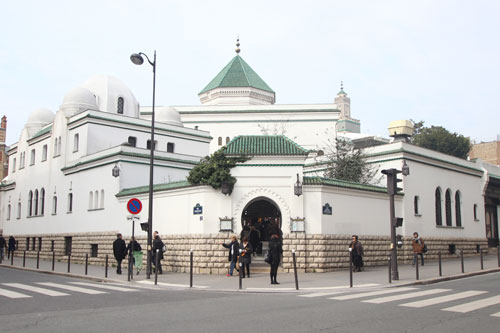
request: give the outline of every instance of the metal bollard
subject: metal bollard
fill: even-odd
[[[353,286],[353,277],[352,260],[352,250],[353,249],[349,248],[349,264],[350,280],[350,288],[354,287]]]
[[[40,251],[37,251],[37,267],[35,268],[39,269],[40,254]]]
[[[194,287],[193,286],[193,249],[190,249],[190,288]]]
[[[70,268],[71,258],[71,254],[69,251],[68,256],[68,265],[67,272],[70,273]]]
[[[295,249],[292,249],[292,254],[293,262],[294,272],[295,282],[296,290],[299,290],[298,275],[297,271],[296,260]]]
[[[239,266],[239,290],[243,289],[242,288],[242,264],[240,261]]]
[[[500,267],[500,245],[498,246],[497,247],[497,255],[498,263],[498,267]]]
[[[416,271],[415,269],[416,273],[416,280],[419,280],[419,261],[418,254],[417,254],[415,267]]]
[[[155,261],[155,285],[157,285],[158,275],[159,266],[158,268],[159,259],[159,249],[156,250]]]
[[[105,278],[109,277],[108,276],[108,255],[106,255],[105,260]]]
[[[55,251],[53,251],[52,260],[52,271],[56,270],[55,269]]]
[[[392,261],[391,263],[391,258],[389,255],[388,260],[388,281],[391,285],[392,281],[392,274],[391,267]]]
[[[438,254],[438,260],[439,272],[439,276],[442,276],[442,264],[441,251],[439,251]]]
[[[15,251],[13,251],[15,250],[11,251],[11,267],[13,265],[14,261],[14,255]]]
[[[23,254],[23,267],[25,267],[26,261],[26,252],[24,249]]]
[[[461,250],[461,272],[464,273],[464,257],[463,250]]]
[[[131,275],[133,275],[132,262],[132,261],[130,257],[129,255],[129,257],[127,267],[127,279],[129,283],[131,280]]]
[[[481,270],[485,269],[484,268],[483,253],[483,249],[480,249],[480,260]]]
[[[88,275],[88,253],[86,253],[85,262],[85,275]]]

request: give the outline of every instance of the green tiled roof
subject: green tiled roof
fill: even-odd
[[[239,55],[236,55],[219,73],[200,93],[201,94],[219,87],[251,87],[274,93],[274,92],[259,76]]]
[[[347,95],[347,93],[343,91],[343,89],[340,91],[339,92],[337,95],[338,95],[342,94]]]
[[[43,135],[50,132],[52,128],[52,125],[49,126],[41,130],[31,137],[30,140]]]
[[[258,155],[265,156],[288,155],[307,155],[308,151],[285,136],[279,135],[253,135],[248,136],[237,136],[230,141],[225,148],[225,155],[248,155],[253,156]]]
[[[322,185],[339,187],[370,191],[383,193],[387,193],[386,187],[382,187],[373,185],[365,184],[342,180],[329,178],[315,177],[303,177],[303,185]]]
[[[155,184],[153,187],[153,191],[157,191],[182,188],[196,186],[198,186],[190,184],[186,179],[186,181],[182,181],[174,182],[163,184]],[[149,186],[147,185],[148,186],[143,186],[139,187],[131,188],[124,189],[117,194],[115,195],[118,197],[148,193],[149,191]]]

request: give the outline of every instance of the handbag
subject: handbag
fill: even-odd
[[[422,250],[423,253],[427,253],[428,249],[425,243]]]
[[[270,252],[270,250],[267,250],[264,260],[266,263],[271,264],[272,260],[271,250]]]

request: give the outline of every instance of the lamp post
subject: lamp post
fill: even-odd
[[[152,239],[153,211],[153,180],[154,158],[154,152],[155,146],[154,142],[155,108],[155,88],[156,66],[156,51],[154,52],[153,62],[150,61],[149,57],[145,54],[141,52],[132,54],[130,58],[133,63],[137,65],[141,65],[145,62],[142,56],[145,56],[149,63],[153,68],[153,97],[152,106],[151,129],[150,156],[150,167],[149,182],[148,219],[147,242],[147,260],[146,275],[147,279],[151,278],[152,265],[151,261]]]

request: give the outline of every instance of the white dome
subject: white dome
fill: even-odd
[[[155,121],[168,124],[179,126],[183,126],[179,112],[173,107],[160,107],[155,112]]]
[[[54,113],[49,110],[44,108],[41,108],[36,110],[31,113],[26,124],[26,126],[43,126],[53,122],[55,116]]]
[[[119,113],[128,116],[135,117],[139,117],[139,110],[137,100],[131,91],[122,81],[115,77],[107,75],[96,75],[81,85],[81,87],[87,89],[97,97],[98,110],[111,113]],[[120,103],[117,101],[121,98]]]
[[[81,87],[77,87],[72,89],[65,95],[63,100],[62,107],[76,107],[80,109],[97,109],[97,104],[95,95],[87,89]]]

